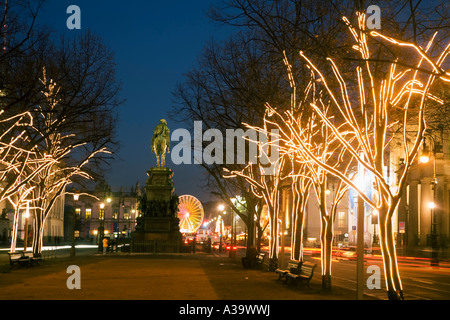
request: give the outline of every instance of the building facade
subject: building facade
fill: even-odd
[[[439,256],[448,258],[448,251],[450,244],[450,155],[450,130],[443,130],[434,135],[430,130],[425,137],[425,141],[416,160],[412,166],[406,179],[406,185],[402,191],[402,199],[396,213],[395,230],[397,234],[397,246],[404,250],[406,254],[412,254],[428,256],[431,250],[439,250]],[[395,172],[403,165],[404,157],[398,149],[392,148],[392,154],[391,158],[393,163],[392,175],[397,179]],[[432,243],[434,238],[436,242]]]
[[[52,244],[56,242],[60,242],[64,236],[64,203],[65,199],[64,196],[60,196],[56,200],[45,222],[43,236],[44,245],[47,244]],[[0,219],[0,242],[7,245],[11,244],[12,231],[13,231],[15,215],[15,210],[8,200],[0,201],[0,210],[1,214]],[[29,230],[27,237],[30,244],[32,240],[34,223],[32,209],[28,218],[26,218],[26,209],[24,209],[19,211],[17,219],[18,223],[17,228],[17,240],[22,242],[25,238],[25,230]]]
[[[74,235],[76,239],[87,240],[95,242],[98,240],[99,232],[99,228],[103,226],[105,236],[110,237],[115,237],[128,238],[135,229],[136,223],[136,219],[139,215],[138,208],[138,194],[135,192],[122,192],[103,192],[86,194],[84,193],[78,196],[66,195],[65,218],[65,241],[70,241]]]

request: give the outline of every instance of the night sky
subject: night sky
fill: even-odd
[[[123,1],[111,0],[48,0],[40,13],[38,22],[49,26],[60,34],[72,35],[90,30],[100,36],[108,47],[115,52],[117,67],[117,76],[122,84],[121,98],[127,101],[120,107],[117,137],[120,142],[120,150],[110,172],[105,179],[117,192],[122,185],[126,192],[139,181],[142,187],[145,183],[147,169],[156,166],[156,159],[149,148],[154,128],[162,118],[167,119],[169,128],[172,132],[182,125],[171,123],[167,114],[172,104],[172,92],[175,88],[176,83],[183,80],[183,74],[195,66],[196,60],[206,42],[211,39],[224,39],[230,31],[208,19],[205,12],[215,0],[138,1],[134,0]],[[166,163],[174,172],[175,193],[179,195],[186,194],[194,195],[201,200],[207,200],[209,196],[198,188],[204,173],[198,165],[173,166],[168,155]],[[81,10],[81,30],[69,30],[66,26],[66,22],[70,15],[65,12],[70,5],[78,5]]]

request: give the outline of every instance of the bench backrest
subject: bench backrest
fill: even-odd
[[[290,272],[296,271],[298,270],[300,265],[301,265],[301,262],[299,261],[291,260],[290,262],[289,260],[287,267],[289,271],[290,269]]]
[[[22,257],[21,253],[17,252],[13,253],[12,252],[8,252],[9,256],[11,260],[20,259]]]
[[[303,275],[310,276],[313,274],[314,268],[317,266],[314,264],[312,264],[308,262],[303,262],[302,266],[301,267],[301,272]]]
[[[265,258],[265,254],[264,253],[260,253],[257,257],[258,262],[263,262],[264,258]]]
[[[26,257],[33,258],[34,254],[33,256],[33,252],[23,252],[23,256]]]

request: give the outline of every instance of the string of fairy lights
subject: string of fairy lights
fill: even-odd
[[[330,175],[338,179],[343,187],[337,194],[341,198],[344,191],[351,188],[379,215],[380,241],[383,257],[386,286],[389,293],[402,294],[403,288],[398,268],[392,224],[392,217],[400,198],[401,187],[405,182],[408,169],[416,158],[423,140],[426,127],[424,115],[426,103],[433,102],[441,106],[444,101],[430,92],[431,85],[438,79],[446,82],[450,81],[450,72],[441,68],[450,52],[450,44],[445,45],[440,54],[432,58],[430,52],[437,33],[432,36],[425,47],[392,38],[375,31],[366,31],[366,14],[357,12],[358,27],[353,26],[347,18],[343,18],[356,43],[353,48],[360,56],[361,64],[356,67],[357,91],[359,109],[353,106],[355,94],[350,98],[349,87],[335,61],[331,58],[327,58],[337,84],[337,89],[329,85],[329,80],[304,52],[300,52],[300,56],[312,73],[311,81],[306,85],[305,96],[312,93],[312,97],[307,105],[297,106],[296,89],[292,69],[285,55],[285,62],[292,91],[290,109],[282,113],[267,104],[263,128],[257,128],[247,125],[246,126],[269,135],[268,126],[276,126],[280,135],[271,140],[279,144],[280,159],[289,158],[299,165],[309,164],[310,168],[309,173],[302,173],[309,179],[316,180],[316,184],[322,183],[325,176]],[[278,202],[274,196],[278,194],[278,185],[276,181],[282,177],[283,166],[278,166],[278,171],[268,180],[252,171],[254,164],[250,164],[242,171],[225,172],[225,177],[242,177],[249,183],[255,196],[264,198],[265,204],[269,209],[269,228],[276,230],[270,236],[278,239],[277,233],[279,222]],[[402,64],[396,59],[390,64],[386,78],[382,79],[375,77],[371,60],[369,37],[387,42],[395,46],[410,49],[418,55],[417,61],[409,66]],[[391,140],[388,136],[391,128],[401,122],[403,125],[403,143],[405,158],[405,164],[399,174],[398,188],[392,188],[384,170],[385,151]],[[365,170],[372,174],[375,182],[375,196],[369,197],[359,182],[358,174],[350,175],[348,170],[351,162],[359,164],[360,170]],[[405,136],[411,113],[418,110],[417,135],[413,138]],[[278,242],[273,238],[269,245],[270,257],[276,258]],[[321,95],[314,95],[318,82],[330,101],[324,101]],[[328,112],[330,107],[340,115],[341,124],[331,117]],[[322,228],[326,228],[332,222],[326,212],[322,219]],[[310,108],[313,115],[302,119],[301,108]],[[391,117],[390,109],[400,110],[403,114],[400,119]],[[331,252],[322,252],[322,260],[331,260]],[[327,137],[322,144],[316,143],[317,137],[324,136],[325,131]],[[412,110],[412,100],[417,96],[415,110]],[[349,160],[343,169],[342,164],[344,158]],[[329,161],[337,158],[341,165]],[[296,173],[290,172],[291,178],[298,177]],[[322,195],[317,191],[317,198]]]

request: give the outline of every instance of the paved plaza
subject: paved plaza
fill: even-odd
[[[242,268],[239,258],[231,259],[225,254],[177,254],[161,255],[118,253],[104,255],[91,253],[70,258],[65,257],[44,261],[41,265],[27,268],[13,268],[3,263],[0,275],[0,299],[19,300],[150,300],[327,300],[355,300],[355,292],[336,287],[330,294],[321,291],[320,273],[315,273],[310,289],[302,285],[290,287],[278,281],[275,273],[264,270],[248,270]],[[79,266],[81,289],[68,289],[67,282],[72,273],[67,273],[68,267],[73,265]]]

